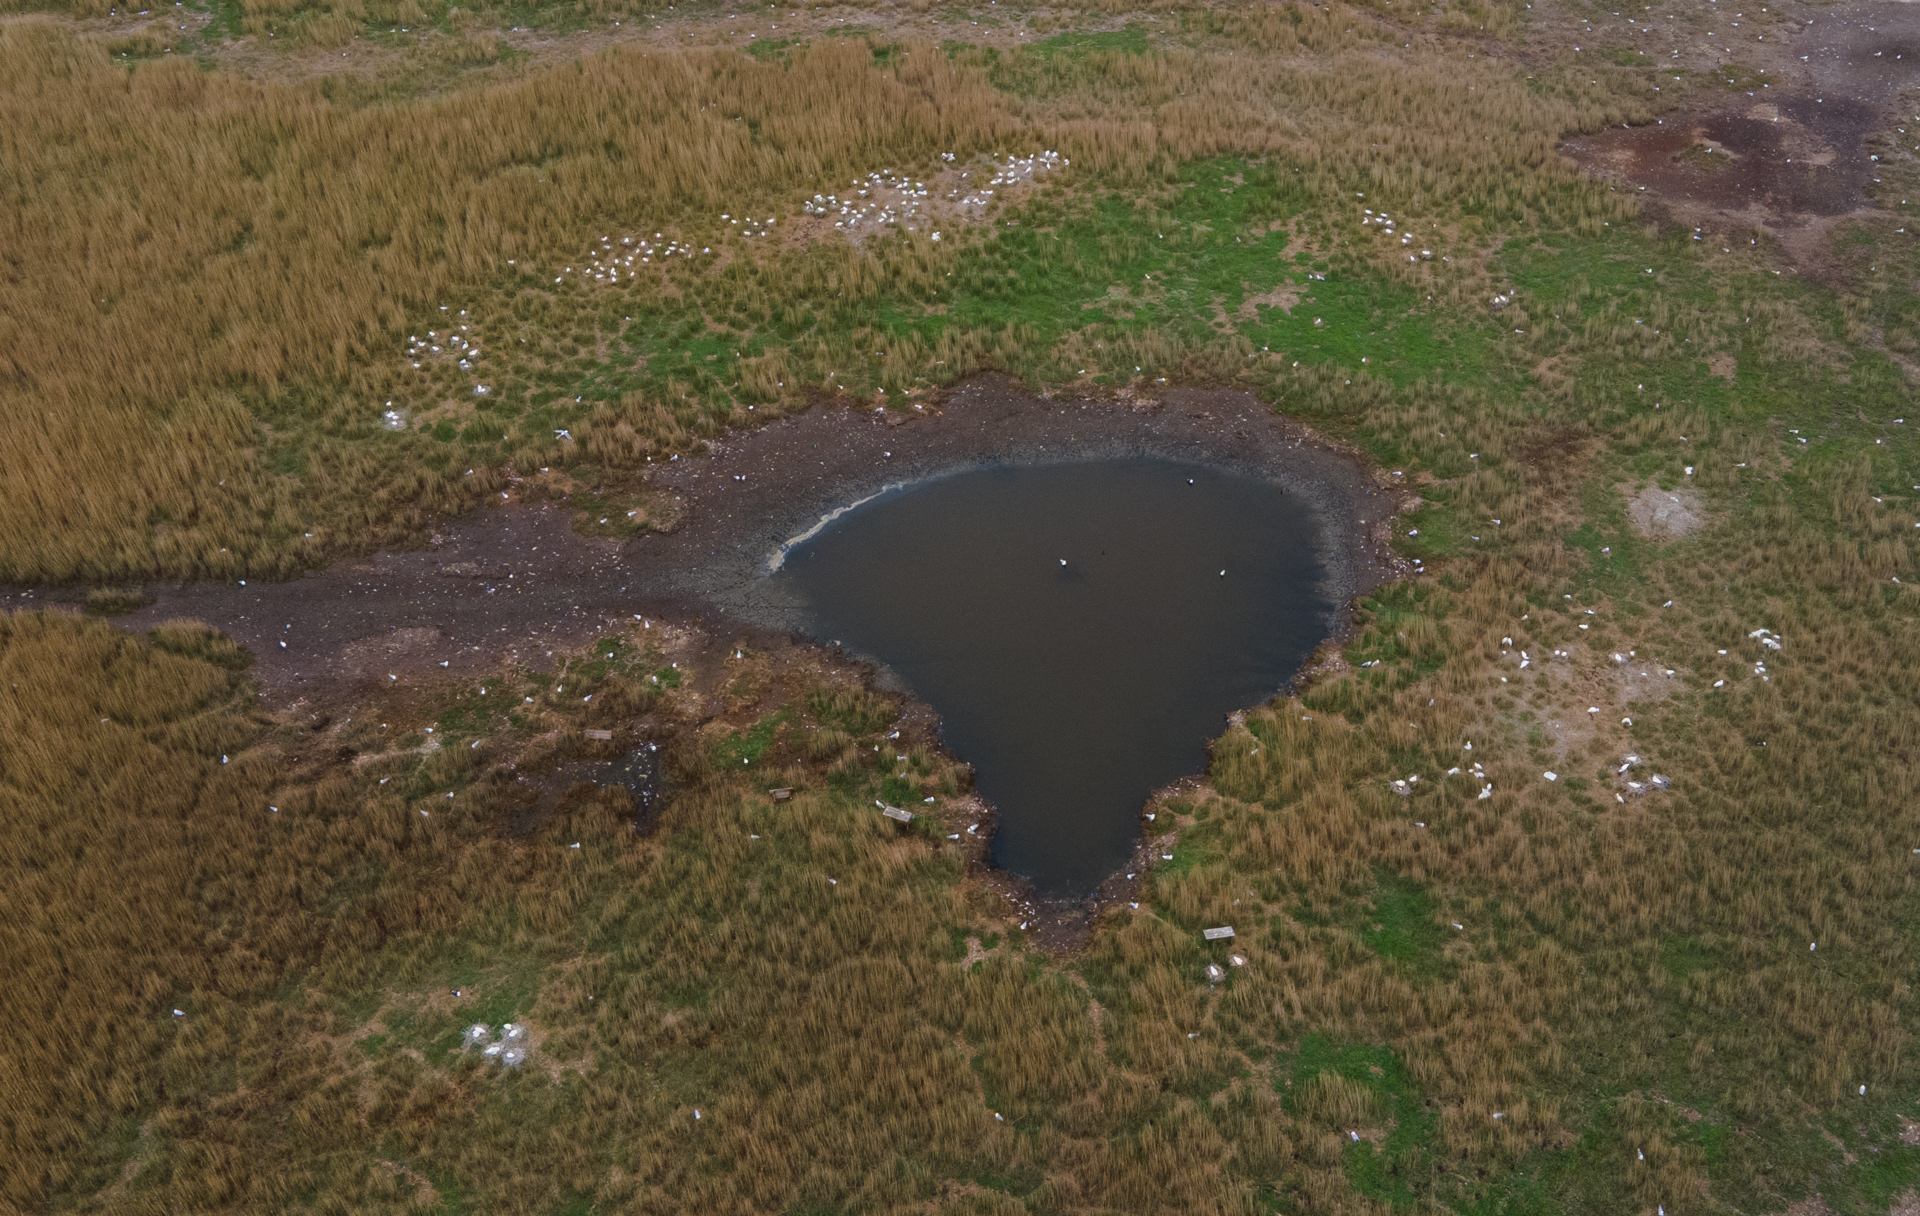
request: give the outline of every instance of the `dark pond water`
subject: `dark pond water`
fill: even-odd
[[[978,789],[1001,813],[994,860],[1054,897],[1085,895],[1127,860],[1138,840],[1138,814],[1150,790],[1205,767],[1204,744],[1224,729],[1224,714],[1266,701],[1288,680],[1327,631],[1330,609],[1324,593],[1317,518],[1305,504],[1272,483],[1171,461],[1141,459],[1055,466],[984,468],[895,490],[843,514],[788,551],[778,573],[805,606],[814,634],[887,665],[942,715],[946,744],[976,769]]]

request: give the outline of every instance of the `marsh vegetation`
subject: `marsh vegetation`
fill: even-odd
[[[1914,995],[1920,726],[1920,453],[1908,366],[1920,341],[1920,267],[1906,201],[1920,197],[1905,106],[1874,118],[1865,205],[1819,228],[1819,259],[1744,221],[1665,222],[1658,192],[1585,178],[1557,142],[1795,77],[1793,24],[1769,14],[1737,71],[1703,39],[1725,14],[1679,12],[1673,58],[1613,13],[1562,3],[911,9],[842,4],[777,33],[722,10],[242,4],[179,14],[193,44],[85,5],[0,19],[0,579],[67,582],[98,616],[137,606],[143,578],[270,578],[413,538],[544,468],[639,496],[652,466],[803,407],[912,412],[958,376],[997,367],[1045,388],[1157,398],[1184,381],[1235,385],[1369,456],[1405,504],[1390,539],[1415,572],[1355,605],[1352,636],[1298,695],[1255,708],[1214,742],[1206,783],[1165,807],[1166,852],[1072,958],[1043,951],[978,869],[968,772],[924,733],[876,752],[910,707],[826,660],[719,639],[699,666],[643,631],[610,631],[559,673],[514,666],[319,712],[259,698],[242,647],[192,622],[132,634],[76,612],[0,616],[0,1011],[15,1034],[0,1061],[0,1202],[26,1211],[1249,1212],[1889,1212],[1920,1189]],[[888,174],[939,183],[1051,150],[1064,168],[1002,192],[961,227],[841,236],[800,204]],[[643,835],[626,791],[581,783],[529,809],[513,775],[613,757],[655,741],[675,792]],[[470,1026],[529,1028],[525,1061],[508,1068],[465,1045]],[[1629,507],[1650,491],[1686,501],[1692,530],[1647,531]],[[927,813],[901,828],[872,806],[911,790]]]

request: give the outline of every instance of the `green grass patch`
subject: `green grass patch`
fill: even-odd
[[[1100,52],[1142,55],[1148,52],[1146,32],[1142,26],[1130,24],[1121,30],[1096,32],[1059,34],[1032,45],[1029,51],[1045,60],[1059,57],[1080,58],[1092,53]]]
[[[1370,922],[1361,932],[1361,940],[1382,958],[1404,966],[1412,972],[1429,973],[1440,969],[1446,932],[1435,920],[1433,902],[1423,885],[1408,877],[1381,872],[1377,877]]]
[[[792,50],[801,44],[800,40],[785,38],[759,38],[750,42],[747,48],[748,54],[763,61],[783,60],[791,57]]]
[[[1368,669],[1407,666],[1409,675],[1423,675],[1439,669],[1443,656],[1434,588],[1420,582],[1391,583],[1363,601],[1361,607],[1369,619],[1344,653],[1348,662],[1362,671],[1362,682],[1385,683],[1377,678],[1385,672],[1368,673]]]
[[[759,761],[775,742],[781,728],[797,718],[791,709],[781,709],[757,722],[745,732],[724,738],[715,744],[710,754],[711,761],[716,768],[735,769],[749,766]]]
[[[1275,1077],[1290,1082],[1281,1092],[1289,1110],[1339,1122],[1346,1116],[1342,1161],[1349,1183],[1363,1196],[1399,1207],[1411,1207],[1433,1191],[1440,1171],[1435,1151],[1439,1140],[1438,1111],[1427,1101],[1399,1056],[1387,1047],[1338,1043],[1326,1035],[1305,1036],[1296,1053],[1275,1056]]]
[[[1616,483],[1629,482],[1629,478],[1604,472],[1581,487],[1582,526],[1567,537],[1568,546],[1584,554],[1596,588],[1605,594],[1618,595],[1642,581],[1645,561],[1653,543],[1642,538],[1631,525],[1626,510],[1626,499],[1615,487]]]
[[[899,775],[890,775],[882,780],[880,790],[880,799],[890,805],[906,807],[918,803],[920,799],[919,786],[907,777]]]
[[[1159,859],[1155,868],[1156,877],[1167,879],[1184,877],[1218,853],[1221,845],[1221,834],[1217,824],[1197,823],[1181,829],[1171,860]]]

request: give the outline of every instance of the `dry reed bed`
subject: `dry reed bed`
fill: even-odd
[[[126,69],[49,21],[15,20],[0,28],[0,155],[15,169],[5,221],[12,268],[0,292],[0,456],[14,472],[0,488],[0,579],[285,573],[476,501],[463,470],[500,459],[456,447],[429,461],[380,434],[379,409],[397,393],[472,399],[470,382],[414,384],[392,357],[450,303],[508,305],[546,335],[596,328],[593,303],[541,290],[526,268],[570,259],[598,233],[674,221],[702,243],[718,239],[720,211],[769,212],[814,182],[1026,144],[1063,150],[1087,182],[1148,183],[1185,160],[1223,154],[1277,156],[1302,168],[1313,197],[1333,201],[1359,183],[1388,203],[1595,229],[1625,203],[1582,185],[1552,150],[1559,132],[1639,115],[1641,106],[1570,76],[1544,89],[1489,61],[1430,51],[1388,53],[1385,29],[1363,14],[1298,6],[1245,14],[1184,15],[1194,39],[1222,51],[1095,56],[1061,65],[1031,97],[995,90],[986,71],[919,45],[877,68],[863,43],[830,39],[773,64],[726,52],[613,51],[561,68],[426,99],[370,104],[330,100],[325,84],[260,85],[165,61]],[[829,281],[843,294],[922,296],[957,254],[829,252],[810,262],[728,248],[724,257],[770,259],[754,310],[776,316]],[[900,354],[891,375],[948,378],[974,364],[1018,361],[1018,329],[998,326]],[[845,336],[816,351],[775,352],[742,391],[791,400],[827,379]],[[684,443],[700,416],[671,397],[636,404],[650,446]],[[265,453],[293,435],[302,447],[295,463],[277,468]],[[547,464],[565,452],[534,445],[520,454]],[[722,402],[720,420],[748,415]]]

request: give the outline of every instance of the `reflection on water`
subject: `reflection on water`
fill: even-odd
[[[1315,515],[1276,484],[1170,461],[1142,459],[978,470],[893,491],[834,520],[787,554],[780,573],[810,612],[813,633],[886,664],[942,715],[946,745],[976,768],[978,788],[1001,812],[994,859],[1053,896],[1084,895],[1127,859],[1137,839],[1137,813],[1150,790],[1205,766],[1204,744],[1224,728],[1224,714],[1269,699],[1300,666],[1329,626]]]

